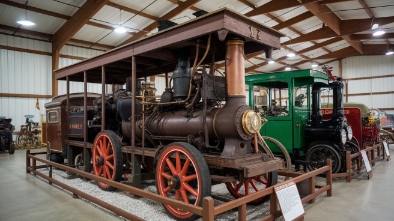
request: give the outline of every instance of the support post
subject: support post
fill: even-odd
[[[214,201],[212,197],[208,196],[203,199],[203,221],[214,221]]]
[[[131,92],[132,96],[131,115],[131,148],[135,148],[135,113],[136,95],[136,60],[135,56],[132,56],[132,71],[131,75],[132,79],[132,83]]]
[[[351,182],[352,170],[351,154],[350,151],[347,151],[346,154],[346,175],[347,173],[346,180],[347,182]]]
[[[49,169],[49,177],[52,178],[52,167],[50,164]],[[49,181],[49,184],[52,185],[52,183],[53,182]]]
[[[29,155],[30,155],[30,150],[26,150],[26,173],[30,173],[30,167],[31,167]]]
[[[238,221],[246,221],[246,204],[242,204],[242,205],[238,207]]]
[[[332,182],[332,161],[329,159],[327,159],[327,165],[329,166],[329,170],[327,171],[326,178],[326,185],[329,185],[330,187],[331,188],[327,190],[327,196],[331,197],[332,195],[332,187],[333,189]]]
[[[84,71],[84,117],[83,134],[84,144],[83,151],[83,155],[84,171],[86,172],[90,172],[91,168],[90,167],[90,154],[88,153],[87,144],[87,71]]]
[[[131,183],[133,187],[141,188],[141,164],[139,160],[135,154],[132,154],[132,174],[131,172],[132,178]]]
[[[105,120],[106,122],[105,115],[105,93],[106,95],[105,87],[106,81],[105,66],[102,66],[102,99],[101,116],[101,129],[102,131],[105,130]]]
[[[315,193],[315,176],[313,176],[308,179],[309,181],[309,194],[313,194],[314,195]],[[312,204],[316,202],[315,201],[316,196],[315,196],[308,202]]]

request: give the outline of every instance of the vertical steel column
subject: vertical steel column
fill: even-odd
[[[132,56],[132,79],[131,92],[132,96],[131,115],[131,147],[134,148],[135,148],[135,112],[136,94],[136,63],[135,56]]]
[[[168,74],[166,71],[165,76],[165,88],[169,88],[168,81]]]
[[[87,71],[84,71],[84,115],[83,134],[84,142],[83,153],[84,171],[86,172],[90,172],[90,159],[89,154],[87,148]]]
[[[135,56],[132,56],[132,85],[131,89],[132,91],[132,95],[131,126],[131,148],[135,148],[135,128],[136,124],[135,119],[136,89],[136,60]],[[131,179],[132,186],[139,188],[141,187],[141,165],[135,154],[132,154],[132,175]]]
[[[101,129],[102,131],[105,130],[105,119],[106,121],[105,116],[105,96],[106,92],[105,90],[106,76],[105,71],[105,67],[103,64],[102,69],[102,105],[101,110],[102,108],[101,117]]]
[[[70,104],[70,87],[69,76],[66,76],[66,97],[67,95],[66,100],[66,120],[67,118],[66,122],[68,126],[69,121],[68,123],[69,116]],[[68,138],[68,130],[66,130],[66,138]]]

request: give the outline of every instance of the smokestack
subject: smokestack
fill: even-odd
[[[227,88],[226,97],[238,97],[242,96],[245,97],[245,77],[244,56],[243,58],[244,50],[244,41],[240,40],[228,40],[226,46],[226,55],[225,64],[226,80]]]

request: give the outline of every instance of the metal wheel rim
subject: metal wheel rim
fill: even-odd
[[[94,174],[101,177],[111,180],[114,180],[115,176],[115,171],[116,159],[114,156],[114,146],[111,141],[111,140],[108,136],[108,135],[103,133],[103,134],[98,135],[98,136],[95,140],[92,152],[92,157]],[[100,182],[97,183],[103,188],[108,188],[111,186],[110,185]],[[102,158],[103,164],[104,165],[98,165],[101,160]]]
[[[181,200],[186,203],[190,203],[189,199],[190,195],[196,196],[195,197],[194,205],[199,205],[201,200],[202,189],[199,187],[202,185],[201,182],[202,177],[196,162],[192,155],[186,151],[180,146],[172,146],[164,150],[164,151],[160,157],[156,173],[158,191],[160,195],[179,200]],[[164,205],[174,216],[182,218],[187,218],[193,214],[191,213],[169,205]],[[180,178],[181,182],[180,186],[178,190],[173,189],[168,185],[168,181],[177,175]],[[196,180],[197,182],[196,188],[193,188],[189,183]],[[190,174],[189,166],[192,166],[196,174]],[[183,161],[181,160],[182,156],[186,157],[186,160]],[[175,159],[173,161],[171,157],[174,155]]]

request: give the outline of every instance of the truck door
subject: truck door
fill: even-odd
[[[253,91],[254,95],[254,108],[260,112],[264,118],[268,120],[262,128],[260,132],[263,136],[267,136],[272,137],[276,139],[282,143],[291,154],[292,151],[293,143],[293,133],[291,108],[289,105],[291,101],[289,101],[289,90],[287,82],[268,82],[263,85],[259,86],[255,86]],[[275,145],[271,145],[268,143],[273,152],[282,152]]]

